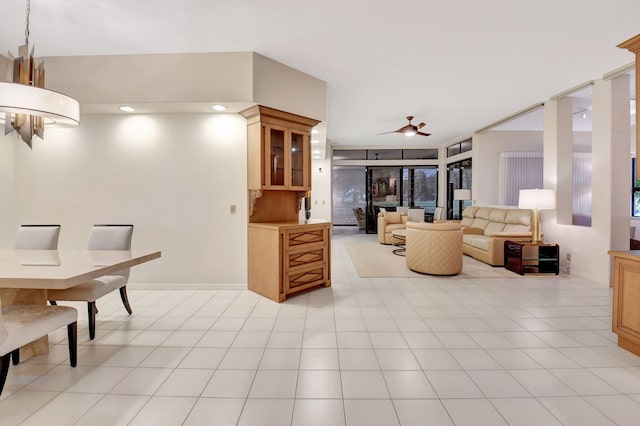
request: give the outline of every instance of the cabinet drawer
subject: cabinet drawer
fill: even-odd
[[[287,294],[298,291],[318,285],[327,283],[327,266],[323,263],[317,263],[302,267],[292,270],[285,274],[285,294]]]
[[[288,271],[288,269],[310,264],[312,263],[326,261],[325,251],[324,247],[313,250],[303,251],[287,252],[285,260],[286,264],[285,267]]]
[[[301,246],[317,243],[323,243],[325,239],[325,229],[321,227],[317,227],[298,231],[299,230],[291,231],[287,232],[285,240],[285,244],[290,248],[295,247],[303,247]]]

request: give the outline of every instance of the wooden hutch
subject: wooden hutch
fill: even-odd
[[[248,226],[248,289],[277,302],[283,302],[288,295],[317,286],[330,287],[330,223],[300,223],[299,214],[303,199],[311,194],[311,152],[310,141],[311,129],[320,121],[263,106],[257,105],[239,113],[247,120],[249,221]]]

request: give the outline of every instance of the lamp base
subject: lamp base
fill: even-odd
[[[532,209],[532,221],[531,226],[532,238],[532,242],[537,244],[543,242],[543,236],[541,232],[541,212],[537,209]]]

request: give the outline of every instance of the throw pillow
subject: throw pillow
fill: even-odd
[[[384,216],[388,224],[398,224],[402,223],[401,214],[400,212],[386,212],[385,211]]]

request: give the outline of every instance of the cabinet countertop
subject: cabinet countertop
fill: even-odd
[[[640,250],[609,250],[607,253],[610,255],[614,256],[631,260],[640,261]]]
[[[247,225],[251,227],[270,228],[282,228],[293,227],[308,226],[323,225],[330,224],[330,222],[324,222],[326,221],[318,222],[312,222],[306,223],[304,221],[300,222],[266,222],[254,223],[250,223]]]

